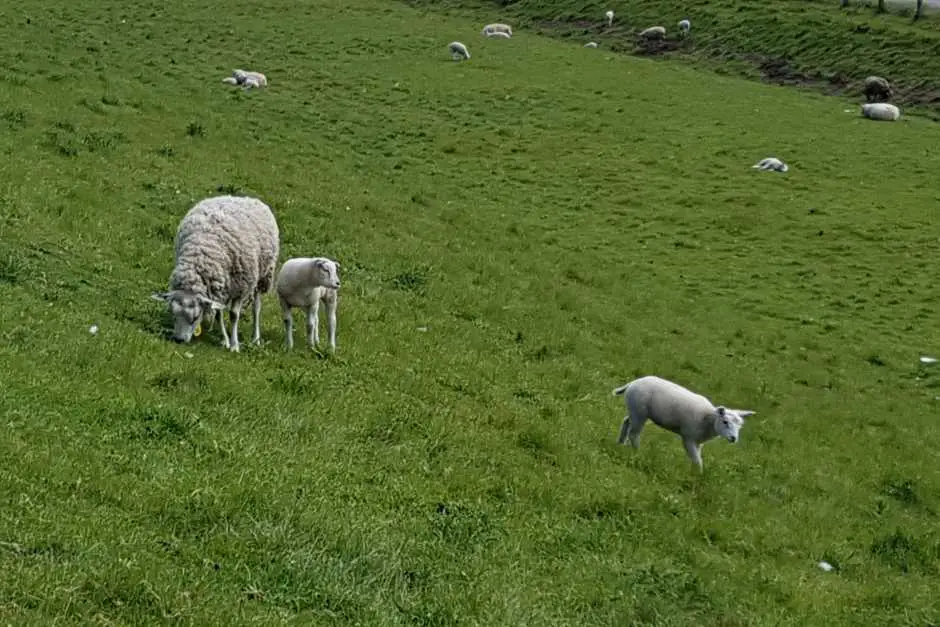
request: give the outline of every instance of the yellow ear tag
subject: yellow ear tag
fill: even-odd
[[[202,333],[201,324],[200,322],[199,324],[197,324],[194,330],[194,336],[198,337]]]

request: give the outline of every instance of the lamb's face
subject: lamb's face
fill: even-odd
[[[318,259],[314,264],[313,270],[316,275],[316,281],[318,285],[334,289],[340,289],[340,284],[339,271],[340,264],[334,261],[325,259]]]
[[[715,429],[719,436],[725,438],[731,443],[737,443],[740,431],[744,424],[744,417],[755,413],[750,411],[728,409],[722,406],[716,407],[715,423]]]
[[[190,342],[205,313],[212,313],[215,308],[211,302],[204,298],[182,291],[175,291],[166,293],[152,295],[154,299],[165,301],[169,311],[174,321],[174,329],[172,335],[173,340],[180,343],[186,343]]]

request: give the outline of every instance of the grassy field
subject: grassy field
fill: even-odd
[[[872,8],[855,4],[840,10],[837,0],[710,0],[692,5],[682,0],[409,0],[413,5],[446,9],[453,16],[483,13],[506,20],[531,32],[573,39],[581,44],[594,40],[604,49],[659,57],[666,56],[727,73],[779,84],[802,86],[821,93],[838,94],[859,98],[861,81],[874,73],[888,78],[896,89],[892,101],[936,118],[940,117],[940,21],[931,9],[915,24],[908,16],[898,15],[894,3],[890,13],[877,14]],[[651,25],[663,25],[667,30],[667,43],[645,48],[638,45],[636,34]],[[677,21],[689,17],[693,30],[687,39],[678,38]],[[607,9],[616,11],[614,26],[608,29],[604,15]]]
[[[481,20],[424,12],[397,3],[347,0],[151,4],[85,0],[25,1],[0,26],[0,412],[0,619],[5,624],[611,625],[925,625],[940,622],[939,366],[921,365],[919,355],[940,353],[937,277],[940,126],[913,116],[893,124],[865,121],[852,102],[597,50],[521,32],[506,42],[480,38]],[[298,349],[287,355],[276,300],[265,298],[262,347],[225,353],[216,331],[183,348],[166,340],[166,313],[149,295],[167,286],[176,223],[196,200],[223,192],[256,195],[271,205],[281,223],[282,256],[329,255],[344,264],[338,352],[333,358]],[[638,452],[614,443],[625,410],[611,389],[642,373],[670,377],[727,405],[754,409],[737,446],[717,441],[704,446],[705,474],[693,474],[677,437],[649,426]],[[243,93],[219,82],[236,67],[262,70],[270,89]],[[758,173],[749,166],[772,153],[791,164],[788,174]],[[444,48],[454,38],[469,44],[472,61],[454,64]]]

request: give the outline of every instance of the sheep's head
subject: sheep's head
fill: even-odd
[[[207,313],[214,315],[214,312],[224,309],[223,305],[203,296],[180,290],[151,294],[152,298],[166,303],[169,311],[174,320],[174,329],[172,335],[173,340],[180,343],[188,343],[192,338],[203,317]]]
[[[748,410],[730,409],[718,405],[715,412],[714,423],[715,430],[719,436],[726,438],[729,442],[734,443],[738,442],[740,429],[744,426],[744,418],[752,415],[756,412]]]
[[[312,270],[314,274],[314,280],[316,285],[336,289],[340,289],[340,283],[339,272],[340,264],[332,260],[325,258],[317,258],[313,261]]]

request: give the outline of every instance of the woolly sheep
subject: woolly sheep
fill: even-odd
[[[614,17],[614,11],[612,10],[608,10],[605,15],[608,21],[608,27],[612,26],[612,24]]]
[[[266,76],[260,72],[246,71],[239,69],[233,70],[233,76],[236,80],[237,84],[244,85],[249,81],[253,79],[257,84],[257,86],[267,86],[268,82]]]
[[[861,106],[861,112],[863,116],[869,119],[883,121],[895,121],[899,119],[901,112],[897,106],[887,103],[866,103]]]
[[[338,291],[340,287],[338,271],[340,264],[327,258],[315,257],[311,258],[292,258],[285,262],[278,274],[276,286],[285,328],[286,345],[289,350],[293,347],[293,330],[292,307],[302,308],[306,315],[307,344],[314,349],[319,343],[319,306],[321,301],[325,303],[327,308],[329,343],[332,351],[336,350],[336,332]]]
[[[583,45],[586,48],[598,48],[598,43],[594,42],[589,42]]]
[[[746,417],[753,415],[754,411],[727,408],[723,406],[714,406],[710,400],[675,383],[655,376],[644,376],[613,390],[613,395],[624,395],[627,414],[623,421],[617,443],[622,445],[628,437],[633,448],[638,449],[642,430],[647,419],[652,420],[656,425],[679,435],[682,439],[689,459],[702,471],[701,447],[706,442],[720,435],[732,443],[737,442]]]
[[[889,82],[885,79],[879,76],[869,76],[864,79],[862,92],[865,97],[867,102],[872,102],[885,101],[890,99],[892,95],[892,89]]]
[[[511,38],[511,34],[506,32],[498,31],[494,31],[487,34],[487,38],[502,38],[507,39]]]
[[[666,34],[666,29],[661,26],[653,26],[642,31],[638,34],[642,38],[651,40],[658,39],[664,39]]]
[[[765,171],[771,170],[781,172],[787,172],[789,168],[787,164],[774,157],[767,157],[751,167],[753,168]]]
[[[450,52],[452,57],[455,61],[470,60],[470,54],[465,45],[458,41],[453,41],[448,45],[448,49]]]
[[[502,32],[512,36],[512,29],[510,25],[499,23],[487,24],[482,30],[481,34],[489,37],[491,33],[498,32]]]
[[[684,19],[680,21],[679,20],[678,25],[679,29],[683,36],[686,35],[690,31],[691,25],[690,21],[688,19]]]
[[[239,351],[238,323],[243,308],[250,300],[253,304],[254,323],[252,343],[260,343],[261,296],[272,289],[279,250],[279,229],[275,218],[268,206],[256,198],[228,196],[206,198],[196,204],[181,220],[175,238],[175,266],[170,276],[168,292],[152,294],[152,298],[165,302],[174,320],[173,340],[187,344],[194,335],[200,333],[200,324],[207,312],[212,320],[217,314],[221,321],[223,309],[230,310],[231,339],[226,331],[224,320],[221,325],[224,346],[235,352]]]

